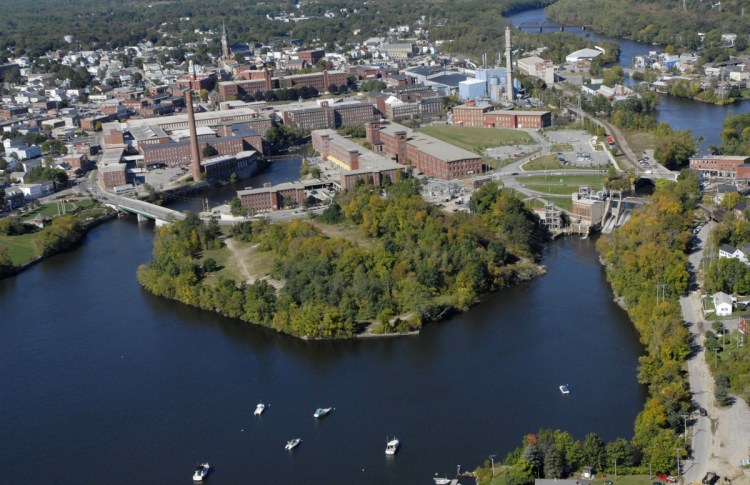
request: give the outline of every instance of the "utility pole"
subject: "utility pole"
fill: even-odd
[[[683,414],[682,416],[684,419],[684,440],[687,444],[687,418],[691,415],[687,414]]]
[[[675,448],[677,457],[677,472],[679,478],[681,476],[680,467],[680,448]]]
[[[491,461],[492,467],[492,476],[494,479],[495,474],[494,463],[494,458],[497,456],[495,455],[490,455],[489,457]]]

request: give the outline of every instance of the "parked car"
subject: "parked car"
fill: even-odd
[[[705,408],[701,407],[700,406],[699,411],[700,416],[707,416],[707,412]]]
[[[713,472],[708,472],[704,477],[701,482],[705,485],[714,485],[715,482],[719,480],[719,476],[717,475]]]

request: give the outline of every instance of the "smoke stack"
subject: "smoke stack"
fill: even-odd
[[[189,131],[190,135],[191,159],[190,171],[193,177],[194,181],[199,181],[201,172],[200,156],[195,119],[193,108],[192,91],[189,90],[186,95],[186,99]]]
[[[511,44],[511,40],[510,27],[506,27],[505,33],[506,47],[505,51],[506,56],[507,78],[507,99],[512,102],[514,99],[514,97],[512,69]]]

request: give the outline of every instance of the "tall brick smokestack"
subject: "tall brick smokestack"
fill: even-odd
[[[190,135],[191,157],[190,171],[193,177],[194,181],[199,181],[201,172],[200,154],[195,119],[193,108],[192,91],[189,90],[186,95],[186,99],[189,129]]]

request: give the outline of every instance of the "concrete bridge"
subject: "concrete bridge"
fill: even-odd
[[[565,28],[577,28],[584,31],[591,26],[580,24],[560,24],[555,22],[545,21],[543,22],[523,22],[517,26],[518,30],[536,30],[541,33],[545,30],[554,30],[565,31]]]
[[[658,179],[664,179],[672,181],[677,181],[678,175],[679,177],[679,172],[673,171],[659,171],[650,173],[646,172],[637,172],[637,179],[647,179],[652,181],[656,181]]]
[[[148,219],[154,220],[157,227],[164,225],[177,220],[182,220],[186,218],[185,214],[158,205],[143,201],[105,193],[99,192],[97,197],[107,205],[119,211],[127,212],[137,215],[139,222]]]

